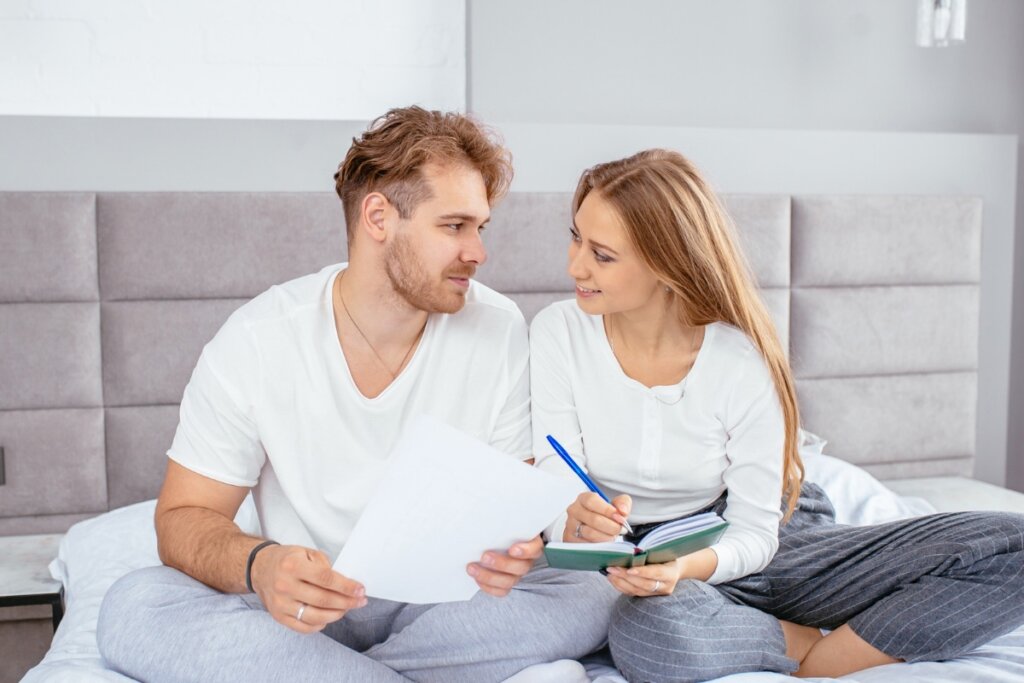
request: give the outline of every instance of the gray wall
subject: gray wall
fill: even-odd
[[[766,133],[728,136],[721,128],[841,131],[933,131],[1024,134],[1024,3],[1019,0],[970,0],[967,44],[949,49],[924,49],[913,46],[915,0],[715,0],[648,0],[626,3],[605,0],[501,3],[469,0],[467,91],[470,108],[494,123],[570,123],[672,126],[688,146],[713,142],[706,155],[731,144],[720,172],[726,190],[770,191],[772,164],[788,159],[785,146]],[[0,189],[69,190],[325,190],[350,140],[366,122],[144,120],[0,117]],[[989,336],[997,340],[993,367],[1004,370],[988,400],[1000,402],[994,415],[984,416],[996,429],[1010,483],[1024,491],[1024,237],[1018,239],[1015,261],[1005,249],[1013,245],[1012,229],[989,243],[999,262],[985,266]],[[549,160],[574,130],[567,126],[565,134],[541,140]],[[912,172],[913,166],[878,165],[879,178]],[[946,178],[945,191],[984,184],[984,178],[967,178],[960,185]],[[856,149],[841,136],[827,136],[829,150]],[[758,156],[742,148],[752,140],[780,156]],[[1009,335],[1011,309],[1016,343],[1010,382]],[[523,153],[517,183],[528,181],[529,154]],[[1017,208],[1016,234],[1024,235],[1024,209]],[[1011,273],[1015,266],[1017,295],[1010,309]],[[984,168],[1006,167],[1001,150],[998,163],[985,161]],[[1024,177],[1024,154],[1017,154],[1018,177]],[[906,187],[921,187],[916,177],[904,177]],[[1005,472],[986,472],[986,479],[1000,481]],[[718,128],[718,133],[698,134],[700,125]],[[860,159],[860,168],[872,169],[870,160]],[[739,158],[757,167],[736,167]],[[806,167],[788,173],[806,176]],[[990,190],[1005,197],[1004,187]]]
[[[333,191],[333,176],[354,138],[367,126],[366,121],[286,121],[45,117],[0,116],[0,190],[54,191]]]
[[[807,129],[1020,133],[1024,118],[1024,4],[1019,0],[969,0],[966,44],[952,48],[918,48],[914,43],[916,0],[641,0],[633,2],[614,0],[520,0],[514,3],[470,0],[470,107],[486,118],[504,121]]]
[[[968,3],[967,43],[950,49],[923,49],[914,45],[916,0],[715,0],[648,0],[626,3],[609,0],[522,0],[512,4],[470,0],[468,106],[487,120],[531,124],[601,124],[759,129],[997,133],[1018,135],[1017,178],[1024,178],[1024,39],[1024,3],[1019,0],[972,0]],[[995,254],[1000,263],[985,263],[988,316],[983,315],[983,336],[1002,338],[991,348],[1002,356],[994,362],[1007,377],[994,378],[993,399],[1005,401],[1002,418],[989,424],[1003,431],[1006,483],[1024,492],[1024,201],[1017,190],[1016,255]],[[997,240],[1013,249],[1013,233]]]

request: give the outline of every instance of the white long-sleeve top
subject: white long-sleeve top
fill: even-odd
[[[608,342],[601,317],[585,314],[571,299],[548,306],[535,317],[530,328],[533,446],[538,467],[570,478],[575,476],[554,452],[545,437],[552,434],[610,498],[628,493],[633,499],[630,523],[659,522],[683,516],[708,506],[727,491],[727,507],[723,517],[731,524],[714,548],[719,565],[708,583],[723,583],[760,571],[770,562],[778,547],[784,444],[784,418],[772,378],[758,350],[742,331],[725,323],[709,324],[692,369],[679,385],[648,387],[624,374]],[[551,540],[561,540],[566,521],[565,513],[546,531]]]

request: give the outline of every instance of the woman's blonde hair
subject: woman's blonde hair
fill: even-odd
[[[658,149],[644,151],[624,159],[596,165],[583,173],[573,199],[574,216],[590,191],[595,191],[616,209],[631,242],[647,265],[676,295],[681,321],[687,325],[704,325],[721,321],[741,329],[758,348],[769,370],[781,404],[785,426],[783,486],[788,519],[795,508],[803,478],[803,466],[797,451],[799,413],[792,373],[768,311],[757,292],[752,275],[738,246],[729,216],[696,168],[681,153]]]

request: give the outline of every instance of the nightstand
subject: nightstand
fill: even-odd
[[[49,575],[48,565],[56,557],[62,534],[12,536],[0,537],[0,607],[12,607],[32,605],[50,605],[52,612],[52,622],[54,632],[63,616],[63,585]]]

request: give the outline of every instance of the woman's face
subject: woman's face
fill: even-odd
[[[602,315],[638,310],[659,301],[658,294],[663,291],[663,286],[633,248],[616,210],[597,191],[591,191],[585,198],[574,217],[574,224],[571,229],[572,239],[569,248],[568,273],[576,281],[576,300],[582,310],[592,315]]]

